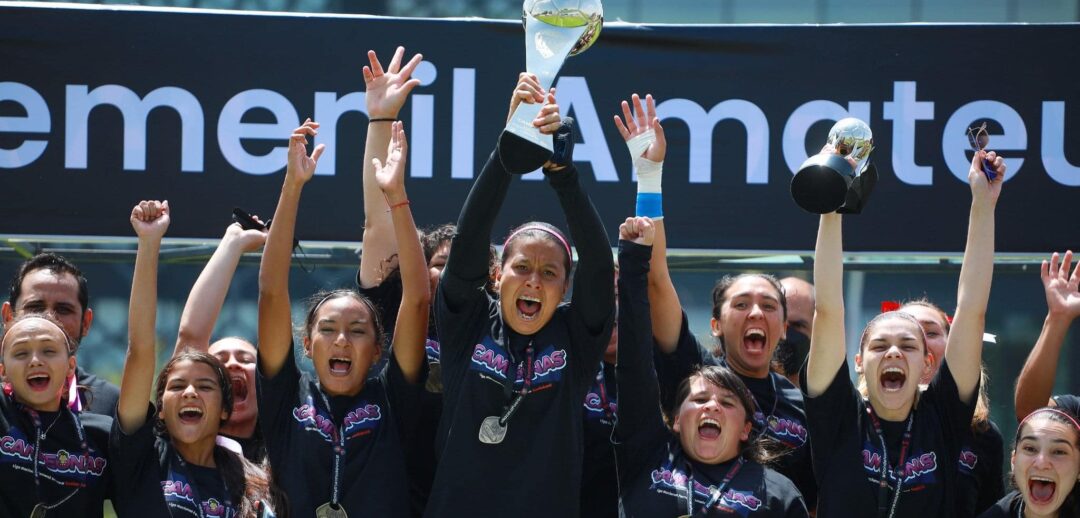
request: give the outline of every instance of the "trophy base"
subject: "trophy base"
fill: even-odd
[[[552,158],[552,150],[520,136],[508,130],[504,130],[499,138],[498,146],[499,158],[505,170],[512,174],[524,174],[534,171],[542,166]]]
[[[852,168],[844,158],[833,154],[818,154],[805,161],[791,181],[790,188],[791,194],[796,203],[803,209],[813,214],[825,214],[837,211],[847,200],[848,187],[852,180]]]

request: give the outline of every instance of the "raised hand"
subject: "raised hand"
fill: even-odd
[[[363,67],[363,74],[365,82],[365,97],[366,107],[369,118],[387,118],[396,119],[400,110],[412,89],[420,84],[419,80],[410,76],[423,58],[421,54],[416,54],[402,68],[401,64],[405,51],[404,47],[398,46],[385,72],[374,50],[369,50],[367,54],[369,65]]]
[[[287,179],[292,178],[302,183],[309,181],[313,176],[319,158],[325,149],[325,144],[318,144],[309,158],[307,151],[307,138],[317,136],[319,124],[308,118],[301,127],[295,129],[290,138],[288,154]]]
[[[233,243],[240,248],[242,253],[252,252],[260,249],[265,243],[267,236],[267,231],[254,229],[247,230],[243,229],[239,223],[232,223],[227,228],[222,241]],[[251,216],[259,223],[265,225],[265,223],[256,215]]]
[[[629,217],[619,226],[619,236],[620,240],[630,241],[643,246],[652,246],[655,236],[655,227],[652,220],[646,217]]]
[[[545,102],[545,93],[539,82],[537,76],[522,71],[519,75],[519,79],[511,98],[509,110],[507,117],[507,123],[519,105],[523,102],[528,104]]]
[[[396,120],[392,125],[392,133],[387,152],[386,164],[382,164],[378,158],[373,158],[372,162],[375,169],[375,177],[379,187],[383,192],[390,204],[398,202],[405,198],[404,174],[407,151],[407,142],[402,122]]]
[[[640,96],[636,93],[632,95],[633,109],[633,116],[628,101],[622,101],[621,106],[624,117],[614,116],[615,125],[624,139],[631,148],[634,160],[640,157],[656,162],[663,162],[666,154],[666,141],[662,127],[656,115],[655,102],[651,94],[646,94],[644,108]],[[644,150],[638,154],[634,153],[643,146]],[[631,143],[642,142],[640,146]]]
[[[974,202],[984,201],[994,205],[998,200],[1005,177],[1006,167],[1002,158],[993,151],[980,150],[974,153],[968,175],[968,181],[972,190]],[[988,180],[982,169],[984,158],[995,171],[996,175],[993,181]]]
[[[1043,261],[1041,267],[1041,277],[1050,314],[1065,317],[1071,320],[1080,316],[1080,267],[1080,260],[1072,271],[1071,276],[1069,271],[1072,261],[1073,251],[1065,252],[1063,259],[1059,261],[1059,253],[1053,253],[1049,262]]]
[[[144,238],[161,239],[165,233],[170,223],[170,213],[168,201],[144,200],[133,207],[129,219],[137,237]]]

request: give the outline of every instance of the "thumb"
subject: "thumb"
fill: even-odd
[[[315,149],[313,153],[311,158],[316,164],[326,148],[325,144],[319,144]]]
[[[170,209],[168,200],[164,200],[161,206],[161,210],[163,214],[170,214]]]
[[[380,170],[382,167],[381,161],[377,158],[372,158],[372,163],[373,167],[377,170]]]
[[[981,168],[981,162],[985,157],[986,153],[984,150],[980,150],[973,153],[971,165],[972,168],[977,170]]]

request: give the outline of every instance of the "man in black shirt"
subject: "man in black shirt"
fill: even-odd
[[[89,305],[89,297],[86,278],[76,266],[61,256],[50,253],[41,253],[21,264],[12,280],[8,301],[4,302],[0,310],[5,324],[25,313],[48,313],[57,319],[63,326],[66,333],[78,344],[89,332],[93,319],[93,312]],[[116,386],[87,372],[81,367],[76,368],[76,385],[87,390],[80,391],[79,398],[84,411],[112,416],[120,393]]]

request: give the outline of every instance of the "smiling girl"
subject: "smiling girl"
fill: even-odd
[[[664,423],[653,360],[653,343],[647,283],[654,233],[653,222],[647,218],[630,218],[620,227],[619,330],[619,358],[616,370],[619,402],[616,424],[615,440],[624,515],[629,517],[724,516],[793,517],[808,516],[803,498],[789,479],[762,465],[772,457],[763,447],[764,437],[751,431],[756,407],[750,392],[736,373],[725,367],[707,366],[691,374],[676,390],[670,428]]]
[[[972,196],[968,236],[959,283],[956,312],[940,370],[925,391],[920,393],[919,379],[932,368],[926,338],[919,321],[903,311],[883,312],[868,323],[859,341],[859,353],[855,357],[855,370],[866,377],[868,400],[863,399],[849,378],[845,350],[841,216],[834,213],[820,216],[814,271],[817,302],[804,386],[814,472],[819,484],[818,517],[889,516],[956,517],[959,486],[956,462],[969,432],[980,376],[983,328],[993,268],[994,212],[1006,166],[995,153],[976,152],[968,175]],[[983,157],[992,162],[999,173],[996,181],[990,184],[980,169]]]
[[[312,177],[323,148],[320,144],[309,158],[306,151],[306,139],[317,134],[318,124],[309,120],[291,135],[285,180],[260,267],[259,332],[260,418],[275,479],[289,497],[292,517],[358,516],[407,517],[409,501],[401,434],[412,427],[406,421],[414,417],[423,380],[424,352],[430,296],[424,259],[404,188],[404,165],[407,149],[401,122],[374,121],[370,124],[391,124],[392,137],[384,164],[375,159],[376,179],[387,200],[399,246],[399,263],[403,292],[391,349],[393,356],[381,372],[368,372],[382,353],[383,330],[371,301],[352,290],[337,290],[314,295],[302,331],[303,354],[313,362],[315,379],[299,371],[294,355],[289,284],[290,257],[301,189]]]
[[[4,445],[0,467],[0,507],[17,516],[73,515],[102,517],[102,505],[111,483],[111,469],[107,455],[108,433],[113,420],[103,415],[78,413],[67,405],[70,383],[74,383],[75,365],[74,344],[57,320],[45,313],[28,313],[9,322],[0,340],[0,377],[3,381],[3,393],[0,397],[0,441]]]
[[[1074,518],[1080,515],[1080,502],[1077,495],[1080,475],[1080,426],[1074,417],[1059,409],[1046,407],[1038,409],[1026,417],[1018,427],[1011,458],[1012,482],[1016,489],[983,514],[979,518]]]
[[[114,503],[118,516],[219,516],[225,518],[267,516],[272,512],[269,478],[265,471],[233,452],[217,444],[217,435],[234,407],[229,376],[224,367],[215,357],[200,351],[186,351],[176,355],[165,365],[158,376],[153,401],[151,392],[155,359],[158,255],[162,238],[170,222],[169,202],[143,201],[132,209],[130,221],[139,239],[129,309],[129,346],[124,368],[119,402],[110,444],[117,483]]]

